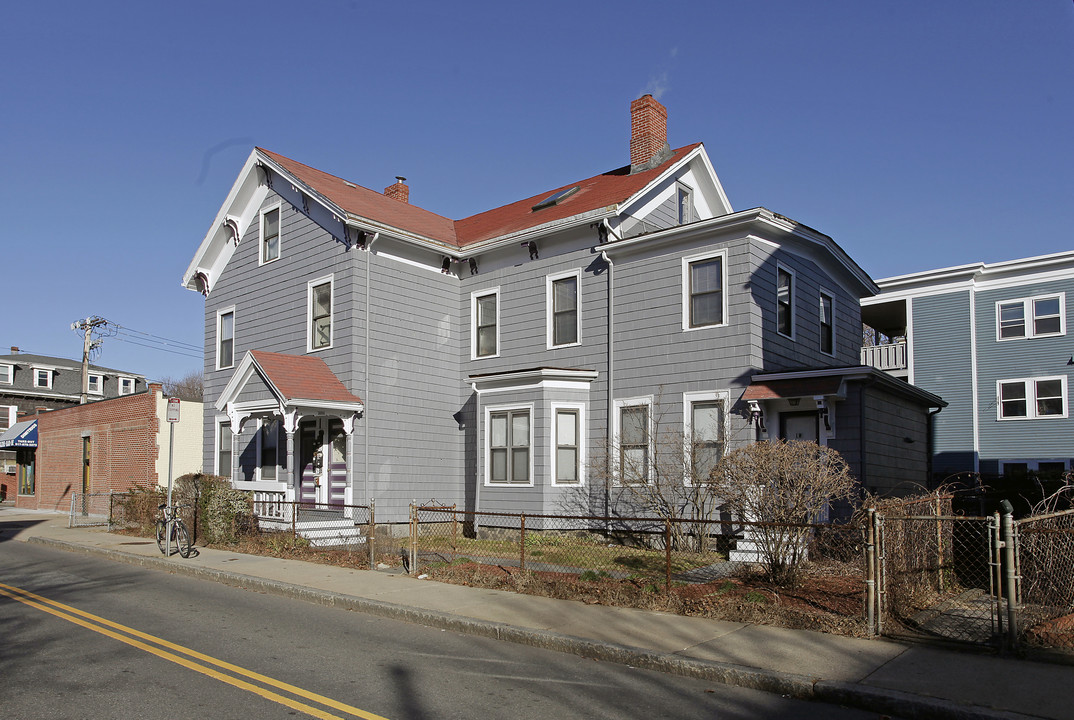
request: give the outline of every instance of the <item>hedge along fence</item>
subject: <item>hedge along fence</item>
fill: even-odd
[[[233,544],[242,537],[256,532],[257,523],[253,513],[252,493],[233,489],[225,478],[197,473],[184,475],[176,479],[173,486],[172,503],[187,506],[180,509],[179,515],[193,532],[192,542],[206,544]],[[113,495],[109,523],[113,527],[136,529],[144,535],[153,535],[160,505],[167,501],[166,490],[157,487],[147,489],[137,488],[126,493]]]

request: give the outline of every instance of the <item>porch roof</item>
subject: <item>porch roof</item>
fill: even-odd
[[[315,408],[320,407],[361,412],[364,408],[362,400],[348,390],[322,359],[318,357],[293,355],[255,350],[246,353],[216,403],[217,409],[222,410],[230,403],[237,401],[241,392],[255,374],[261,378],[281,407],[296,406]]]
[[[746,389],[743,395],[743,400],[768,400],[777,399],[840,395],[843,379],[841,375],[832,377],[802,378],[775,380],[754,380]]]

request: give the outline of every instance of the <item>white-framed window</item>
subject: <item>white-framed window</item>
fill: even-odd
[[[36,388],[51,389],[53,380],[53,369],[49,368],[45,368],[33,367],[33,386]]]
[[[654,454],[651,411],[652,397],[644,397],[619,400],[615,400],[614,434],[616,441],[615,480],[617,484],[647,484],[652,479]]]
[[[1002,341],[1015,339],[1060,336],[1065,334],[1065,292],[1056,294],[1002,301],[996,302],[997,332],[997,340]]]
[[[235,307],[230,307],[217,312],[217,341],[216,370],[231,368],[234,364]]]
[[[552,486],[576,486],[584,484],[584,468],[586,427],[585,418],[585,405],[580,403],[551,403],[551,415],[553,424],[552,435],[554,442],[550,444],[550,461]]]
[[[707,480],[711,471],[725,454],[729,401],[729,391],[683,393],[684,443],[684,466],[686,470],[686,481],[689,485],[695,480]]]
[[[331,348],[333,341],[333,295],[332,291],[333,275],[308,282],[308,342],[307,351],[313,351]]]
[[[727,253],[725,249],[714,253],[687,257],[682,258],[682,330],[693,330],[701,328],[723,326],[727,326]]]
[[[134,393],[136,388],[136,382],[135,378],[129,377],[121,377],[118,378],[119,390],[119,395],[130,395]]]
[[[795,332],[795,275],[791,270],[781,265],[777,265],[776,296],[776,320],[777,332],[781,335],[793,339]]]
[[[0,384],[13,384],[14,369],[14,365],[10,364],[0,364]]]
[[[500,323],[499,306],[499,287],[486,290],[476,291],[471,294],[471,359],[499,357],[499,331]]]
[[[1067,418],[1067,387],[1066,376],[1044,377],[1003,380],[997,381],[998,413],[998,420],[1057,418]]]
[[[835,356],[835,314],[834,295],[822,290],[819,294],[819,348],[822,353]]]
[[[258,455],[257,480],[262,481],[276,481],[278,476],[281,422],[276,418],[260,420],[257,439],[258,445]]]
[[[681,183],[677,183],[676,190],[677,220],[680,225],[691,222],[693,214],[692,205],[692,189]]]
[[[281,204],[277,203],[276,205],[263,209],[260,214],[260,241],[259,264],[264,264],[280,259],[281,219],[282,215]]]
[[[104,391],[104,375],[91,373],[87,375],[87,393],[97,395],[102,395]]]
[[[576,345],[581,342],[580,331],[580,317],[579,294],[581,271],[577,269],[568,272],[548,276],[546,282],[547,334],[547,348],[552,348]]]
[[[1030,473],[1050,479],[1057,479],[1070,468],[1067,459],[1012,459],[1010,460],[1001,460],[999,464],[1000,474],[1009,477],[1027,477]]]
[[[0,405],[0,431],[5,430],[9,428],[16,423],[17,413],[17,406],[11,405]]]
[[[485,427],[486,450],[485,485],[533,486],[532,426],[533,405],[486,408]]]
[[[227,478],[230,478],[232,474],[232,441],[233,441],[230,421],[224,421],[217,422],[216,459],[215,467],[217,475]]]

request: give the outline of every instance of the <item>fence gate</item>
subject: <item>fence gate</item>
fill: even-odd
[[[112,492],[83,493],[74,491],[71,496],[71,504],[69,520],[69,527],[100,526],[108,526],[111,514],[111,504]]]
[[[891,516],[878,513],[874,516],[876,585],[875,604],[876,630],[883,635],[934,639],[1001,648],[1003,641],[1003,579],[1000,573],[1000,517],[922,516]]]

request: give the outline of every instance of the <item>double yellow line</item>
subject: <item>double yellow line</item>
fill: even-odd
[[[31,607],[124,643],[207,676],[322,720],[345,720],[345,716],[341,716],[271,690],[272,688],[346,714],[346,717],[356,717],[365,720],[387,720],[383,717],[215,658],[41,596],[20,588],[0,583],[0,594]],[[261,684],[256,685],[241,677]]]

